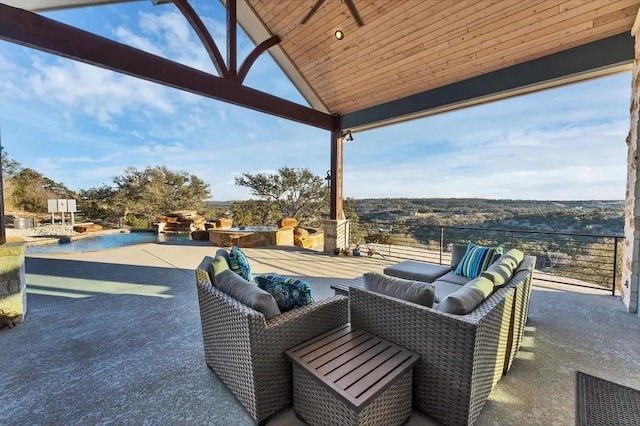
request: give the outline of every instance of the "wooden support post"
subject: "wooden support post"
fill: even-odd
[[[330,210],[330,218],[334,220],[340,220],[345,218],[343,210],[343,138],[340,127],[340,116],[337,114],[333,114],[333,128],[331,134],[331,187]]]
[[[237,74],[237,5],[236,0],[227,0],[226,4],[227,6],[227,67],[230,75],[234,78]]]

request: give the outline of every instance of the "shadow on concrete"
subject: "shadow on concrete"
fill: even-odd
[[[215,247],[208,241],[202,241],[187,239],[169,239],[171,240],[155,242],[153,244],[165,245],[176,246],[208,246]]]
[[[306,253],[315,254],[319,254],[323,253],[312,249],[305,248],[297,246],[286,246],[282,245],[280,246],[269,246],[255,247],[251,247],[250,250],[261,250],[272,251],[293,252]],[[230,247],[225,247],[226,249],[230,249]]]
[[[33,258],[27,257],[26,262],[28,307],[33,308],[51,303],[102,295],[133,295],[157,298],[170,298],[182,293],[194,291],[193,271],[184,269],[165,267],[132,265],[50,258]]]
[[[40,258],[26,257],[26,273],[62,277],[86,279],[90,280],[113,281],[138,284],[155,284],[166,280],[167,275],[172,275],[176,273],[192,277],[194,273],[190,270],[168,267],[157,267],[95,262],[50,258]]]

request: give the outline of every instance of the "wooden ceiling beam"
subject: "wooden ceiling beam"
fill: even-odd
[[[422,117],[433,114],[535,91],[614,72],[619,72],[622,66],[627,66],[634,61],[634,42],[628,31],[617,35],[566,50],[444,86],[343,115],[341,121],[341,129],[364,130]]]
[[[24,10],[16,8],[0,3],[0,39],[139,78],[207,97],[216,99],[327,130],[332,130],[332,119],[330,115],[242,85],[158,56]]]

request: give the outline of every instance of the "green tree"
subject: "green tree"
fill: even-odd
[[[117,213],[113,206],[113,203],[116,192],[113,188],[107,185],[103,185],[99,187],[93,187],[79,192],[79,209],[86,214],[86,217],[106,219]]]
[[[76,194],[65,186],[46,177],[40,173],[30,168],[21,168],[11,179],[13,202],[15,206],[29,212],[40,213],[47,213],[47,200],[55,198],[76,198]]]
[[[11,211],[15,209],[15,200],[13,194],[14,186],[11,181],[11,179],[21,168],[21,164],[9,157],[6,151],[2,151],[2,155],[1,159],[2,163],[2,176],[4,188],[4,197],[3,204],[5,211]]]
[[[356,211],[355,199],[349,197],[343,200],[343,211],[346,219],[356,222],[358,221],[359,217]]]
[[[324,185],[323,178],[315,175],[309,170],[305,168],[299,168],[281,167],[276,174],[266,174],[262,173],[253,175],[246,173],[235,179],[236,185],[250,188],[252,194],[273,207],[275,214],[281,217],[292,217],[297,219],[300,224],[317,222],[320,218],[322,212],[327,210],[328,192]],[[260,216],[264,219],[264,208]]]
[[[2,170],[4,178],[11,178],[15,176],[22,168],[21,164],[15,160],[11,159],[8,155],[6,151],[3,150],[1,159],[2,163]]]
[[[231,212],[234,224],[238,226],[265,225],[270,223],[272,224],[276,221],[275,214],[274,204],[264,200],[246,200],[234,202],[231,207]]]
[[[204,206],[205,200],[211,196],[209,185],[196,176],[183,171],[174,172],[163,166],[149,167],[142,170],[132,167],[126,169],[123,174],[113,178],[115,186],[115,192],[111,200],[111,205],[119,211],[122,217],[126,219],[130,216],[150,222],[159,215],[170,211],[181,210],[201,210]]]

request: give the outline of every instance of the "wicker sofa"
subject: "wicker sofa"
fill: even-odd
[[[214,371],[250,414],[257,423],[262,424],[273,414],[292,404],[292,369],[284,355],[285,350],[348,322],[348,301],[346,297],[337,296],[286,312],[266,321],[263,314],[239,302],[213,286],[209,270],[213,259],[206,256],[196,270],[196,277],[206,363]]]
[[[394,342],[419,354],[421,359],[414,371],[413,407],[448,425],[469,425],[474,423],[493,388],[503,374],[508,371],[521,344],[528,312],[532,276],[535,258],[526,255],[506,285],[498,290],[466,316],[447,313],[355,287],[350,288],[350,312],[352,325]]]

